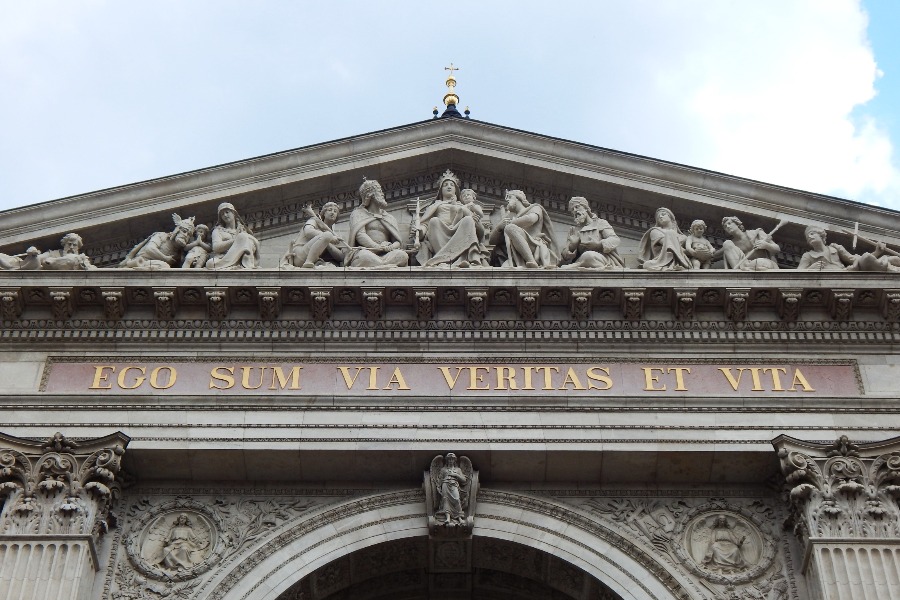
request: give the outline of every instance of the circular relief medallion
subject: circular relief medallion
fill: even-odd
[[[759,528],[749,517],[738,512],[707,510],[696,514],[685,523],[681,538],[683,552],[679,552],[691,570],[709,580],[722,583],[738,583],[753,580],[763,573],[773,561],[775,550],[774,543],[764,537]]]
[[[128,545],[128,552],[133,562],[144,574],[163,579],[189,579],[207,570],[219,559],[223,549],[218,528],[210,516],[194,508],[182,507],[164,509],[153,511],[138,522]]]

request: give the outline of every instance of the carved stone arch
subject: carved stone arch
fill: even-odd
[[[422,489],[373,494],[332,506],[284,529],[277,530],[227,572],[220,573],[205,584],[195,598],[206,600],[277,600],[282,593],[317,569],[353,553],[378,544],[414,537],[429,536]],[[694,597],[677,577],[666,569],[660,562],[598,520],[542,498],[482,488],[472,537],[493,538],[535,548],[571,564],[597,579],[625,600],[690,600]]]

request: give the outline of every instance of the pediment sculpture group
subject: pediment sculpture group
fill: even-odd
[[[461,188],[460,180],[448,169],[438,180],[436,197],[424,206],[418,205],[411,229],[414,242],[409,245],[395,217],[386,211],[387,203],[380,183],[366,179],[359,189],[361,204],[351,212],[349,235],[343,240],[333,229],[340,210],[335,202],[325,203],[317,213],[308,209],[308,219],[281,259],[278,269],[332,268],[336,267],[383,268],[407,266],[469,268],[547,268],[613,270],[626,268],[617,250],[621,241],[609,223],[594,213],[585,197],[572,197],[568,205],[575,223],[562,244],[558,244],[549,215],[540,204],[530,201],[521,190],[507,190],[499,224],[493,227],[481,208],[474,190]],[[704,237],[707,226],[703,220],[694,220],[687,235],[680,230],[672,210],[662,207],[655,212],[655,223],[639,240],[638,267],[652,272],[708,269],[720,260],[726,269],[757,271],[779,269],[775,256],[781,249],[772,237],[785,222],[768,231],[746,228],[737,216],[724,217],[721,225],[729,237],[718,250]],[[177,268],[227,270],[260,268],[260,243],[230,202],[218,206],[216,225],[211,228],[175,214],[173,231],[154,233],[130,250],[118,267],[142,270]],[[809,249],[802,257],[797,269],[900,272],[900,254],[875,241],[871,252],[856,255],[837,243],[826,244],[826,229],[813,225],[804,230]],[[82,238],[71,232],[61,239],[61,249],[42,253],[33,246],[21,255],[0,254],[0,270],[87,270],[96,268],[82,251]]]

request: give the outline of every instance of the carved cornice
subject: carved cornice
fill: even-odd
[[[73,442],[58,433],[44,443],[18,438],[0,433],[0,495],[5,501],[0,512],[0,535],[89,535],[95,538],[101,536],[115,523],[110,513],[110,506],[118,491],[122,456],[130,438],[119,432],[102,438]]]
[[[808,545],[821,539],[870,540],[900,537],[900,508],[897,501],[900,496],[900,436],[883,441],[854,444],[844,435],[831,444],[801,441],[787,436],[780,436],[773,441],[786,482],[785,495],[791,509],[790,525],[802,543]]]

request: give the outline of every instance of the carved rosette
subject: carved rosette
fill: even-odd
[[[859,445],[852,444],[846,436],[842,436],[831,446],[810,444],[781,435],[774,442],[786,482],[785,493],[792,512],[790,522],[794,532],[805,545],[814,538],[842,538],[847,539],[886,538],[895,539],[900,536],[900,510],[896,501],[900,495],[900,442],[897,437],[887,442]],[[866,450],[874,446],[873,451]]]
[[[183,498],[163,503],[145,512],[129,528],[125,545],[130,562],[144,575],[163,581],[183,581],[192,579],[207,571],[220,561],[227,550],[229,541],[223,533],[226,529],[219,516],[202,503]]]
[[[95,539],[106,533],[115,523],[109,509],[119,490],[118,476],[121,469],[121,460],[129,438],[122,433],[74,444],[58,432],[43,445],[34,442],[0,434],[0,499],[4,500],[0,514],[0,533],[7,535],[92,535]]]

